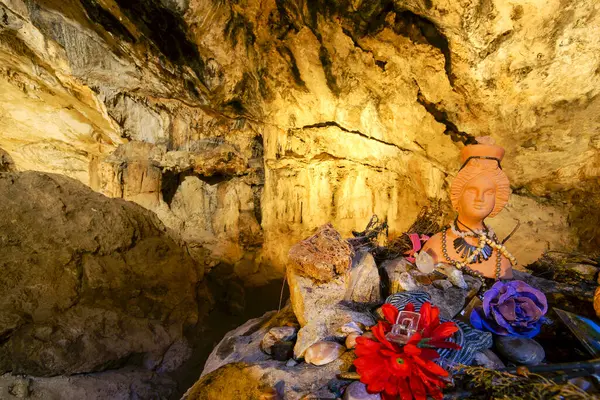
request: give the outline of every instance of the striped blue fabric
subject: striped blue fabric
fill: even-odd
[[[473,362],[474,356],[476,352],[492,347],[492,333],[480,331],[461,321],[453,320],[458,325],[459,330],[448,340],[459,344],[462,348],[462,350],[438,349],[441,359],[437,362],[446,368],[454,366],[458,364],[469,365]],[[431,300],[430,295],[422,291],[409,291],[392,294],[386,299],[386,303],[391,304],[401,311],[408,303],[412,303],[415,307],[416,311],[419,311],[423,303]],[[441,323],[448,320],[440,318]]]

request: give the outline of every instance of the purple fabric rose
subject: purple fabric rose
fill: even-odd
[[[517,280],[504,283],[499,281],[484,293],[483,306],[474,308],[470,316],[470,322],[476,329],[489,331],[502,336],[511,336],[531,338],[537,335],[540,331],[544,316],[548,308],[546,297],[542,292],[530,286],[522,281]]]

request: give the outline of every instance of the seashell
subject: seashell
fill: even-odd
[[[346,348],[351,349],[353,349],[356,345],[356,338],[360,336],[360,334],[358,333],[352,333],[347,336],[345,343]]]
[[[357,333],[361,334],[363,333],[364,325],[353,321],[346,324],[341,327],[341,331],[346,334]]]
[[[278,342],[290,341],[294,339],[297,331],[296,327],[292,326],[284,326],[278,327],[271,328],[263,338],[261,342],[261,348],[266,354],[271,354],[271,349],[274,344]]]
[[[307,349],[304,356],[306,362],[315,365],[324,365],[329,363],[337,359],[346,351],[345,347],[335,342],[326,341],[322,341],[314,344]]]
[[[427,274],[434,272],[434,261],[431,255],[425,251],[421,251],[416,255],[415,260],[416,265],[420,272]]]

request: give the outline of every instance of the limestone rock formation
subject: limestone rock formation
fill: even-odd
[[[475,136],[490,135],[508,151],[503,166],[514,187],[509,207],[491,223],[502,237],[521,219],[511,250],[524,266],[549,248],[570,248],[578,246],[597,248],[600,189],[597,182],[600,127],[597,121],[600,85],[594,29],[600,20],[593,0],[562,2],[534,1],[451,3],[440,0],[396,0],[316,2],[246,1],[240,4],[213,0],[51,1],[0,0],[0,146],[13,158],[15,167],[69,175],[111,196],[129,198],[156,212],[165,224],[189,243],[190,253],[208,267],[227,262],[251,284],[282,275],[290,246],[330,220],[345,237],[375,214],[388,220],[391,236],[400,235],[431,198],[447,201],[448,181],[458,167],[458,150]],[[134,159],[119,148],[131,142],[142,142],[154,148]],[[156,148],[163,156],[154,158]]]
[[[121,366],[136,359],[149,369],[174,367],[162,365],[165,353],[181,339],[183,327],[198,323],[198,301],[196,289],[201,271],[181,246],[166,234],[164,227],[152,213],[133,203],[105,197],[77,181],[60,175],[31,172],[0,173],[0,214],[4,216],[0,221],[0,335],[3,339],[0,348],[0,371],[39,376],[92,372]]]

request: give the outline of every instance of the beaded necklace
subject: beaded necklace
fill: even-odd
[[[467,226],[461,223],[461,224],[471,231],[473,235],[478,237],[478,243],[475,250],[467,256],[461,261],[454,260],[448,255],[447,246],[447,234],[448,230],[454,228],[448,225],[442,232],[442,251],[445,258],[449,263],[457,268],[457,269],[462,270],[469,274],[482,280],[485,287],[484,274],[469,267],[478,257],[486,245],[491,246],[496,252],[497,256],[496,261],[495,280],[499,280],[501,271],[502,256],[504,256],[510,261],[513,266],[517,264],[517,262],[513,255],[508,252],[504,245],[498,242],[494,234],[492,239],[484,232],[478,234]]]

